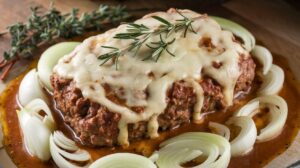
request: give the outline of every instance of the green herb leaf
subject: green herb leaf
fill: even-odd
[[[168,26],[171,26],[172,24],[166,20],[158,16],[152,16],[152,18],[153,18]]]
[[[41,12],[41,7],[37,6],[29,8],[31,9],[31,15],[26,23],[17,23],[12,25],[7,28],[7,31],[11,37],[11,48],[7,51],[4,52],[4,59],[1,63],[1,69],[7,66],[11,68],[10,65],[18,60],[27,58],[32,57],[32,53],[34,49],[38,48],[41,44],[50,43],[57,38],[69,38],[80,35],[88,31],[95,30],[99,30],[103,24],[112,23],[119,23],[126,20],[129,16],[127,12],[125,7],[121,6],[114,6],[100,5],[97,10],[79,15],[79,9],[74,8],[71,12],[63,14],[59,11],[52,5],[47,12]],[[0,78],[3,79],[9,71],[4,70],[6,74],[2,74]],[[7,32],[2,32],[4,33],[0,33],[0,37],[4,34]]]

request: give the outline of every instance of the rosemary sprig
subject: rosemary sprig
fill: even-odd
[[[148,44],[146,44],[147,47],[153,50],[149,56],[143,59],[143,60],[154,59],[156,63],[160,57],[162,53],[163,52],[165,51],[172,56],[175,57],[175,55],[169,51],[167,47],[175,41],[175,38],[172,40],[168,42],[165,42],[163,39],[161,33],[160,35],[160,41],[156,42],[151,42],[152,46]]]
[[[165,38],[167,39],[171,34],[183,30],[183,37],[186,37],[188,31],[196,33],[191,24],[195,21],[191,18],[188,18],[178,11],[176,12],[183,18],[178,20],[177,19],[175,23],[171,23],[165,19],[161,17],[157,16],[153,16],[151,17],[161,23],[157,29],[152,30],[148,27],[142,24],[130,23],[127,26],[126,32],[115,34],[114,38],[122,40],[133,40],[130,45],[124,48],[120,49],[115,47],[103,46],[105,48],[109,48],[113,50],[107,53],[106,53],[99,56],[98,59],[103,60],[102,65],[111,59],[117,66],[119,57],[124,55],[126,52],[135,51],[135,55],[144,44],[149,48],[150,52],[149,56],[145,57],[143,61],[147,60],[152,59],[157,62],[164,51],[173,56],[176,56],[168,50],[168,46],[172,44],[176,40],[175,38],[172,40],[167,42],[163,39],[162,34],[166,34]],[[160,41],[156,42],[147,42],[149,38],[156,35],[160,35]],[[118,66],[115,67],[118,69]]]
[[[188,30],[189,30],[194,33],[196,33],[192,26],[193,20],[190,19],[183,15],[182,13],[178,12],[183,18],[179,20],[177,20],[179,23],[175,29],[184,29],[184,38],[186,35]]]
[[[111,52],[104,54],[99,57],[99,59],[103,60],[104,61],[100,64],[102,65],[104,64],[111,59],[115,59],[116,64],[115,65],[117,70],[118,68],[118,59],[121,54],[121,53],[118,48],[107,46],[102,46],[102,48],[106,48],[112,50]]]
[[[32,53],[34,49],[43,44],[52,42],[55,38],[69,38],[80,35],[88,31],[94,30],[98,30],[102,28],[103,24],[112,23],[116,24],[127,19],[129,15],[124,7],[120,6],[113,6],[101,5],[97,10],[87,13],[83,13],[79,16],[79,9],[74,9],[69,13],[63,14],[51,5],[50,9],[46,12],[42,12],[40,7],[31,7],[31,15],[26,23],[17,23],[8,27],[6,32],[0,33],[0,37],[8,33],[11,37],[11,46],[10,50],[4,52],[4,59],[0,63],[0,70],[2,70],[2,74],[0,77],[1,80],[4,79],[7,74],[16,61],[21,59],[28,58],[32,57]]]

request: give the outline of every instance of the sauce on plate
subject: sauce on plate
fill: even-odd
[[[300,86],[292,74],[285,59],[279,56],[274,55],[274,63],[282,67],[285,73],[285,80],[284,85],[279,94],[282,97],[286,100],[289,107],[287,121],[281,134],[275,138],[269,141],[255,144],[253,150],[243,156],[237,157],[232,157],[228,168],[237,168],[244,167],[258,168],[266,165],[271,160],[286,150],[293,141],[297,134],[300,126],[300,106],[298,102],[300,95]],[[21,168],[49,168],[56,167],[53,161],[43,162],[29,154],[23,144],[16,111],[19,107],[17,100],[17,96],[19,85],[25,74],[24,73],[9,83],[6,90],[1,94],[0,101],[0,110],[3,118],[1,118],[5,137],[4,140],[5,147],[7,152],[17,166]],[[96,148],[80,146],[91,154],[93,161],[108,154],[119,152],[129,152],[141,154],[147,156],[151,156],[152,152],[158,149],[158,145],[163,141],[169,138],[185,132],[198,131],[209,131],[206,124],[210,121],[213,121],[223,123],[239,108],[248,101],[255,97],[255,88],[254,86],[252,93],[248,95],[241,101],[237,103],[232,107],[224,111],[203,114],[203,123],[197,124],[191,123],[169,131],[161,132],[158,138],[142,140],[131,143],[129,147],[125,149],[121,147],[108,148],[100,147]],[[77,141],[78,140],[71,130],[63,121],[63,119],[59,111],[55,109],[55,104],[52,99],[51,109],[59,130],[63,131],[67,136]],[[266,122],[264,115],[258,115],[254,118],[257,124]],[[31,68],[36,67],[36,63],[32,63]]]

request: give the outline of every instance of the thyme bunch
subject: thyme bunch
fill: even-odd
[[[83,13],[79,16],[79,9],[74,8],[71,12],[63,14],[51,5],[50,9],[46,12],[42,12],[40,7],[31,7],[31,15],[25,23],[20,22],[12,25],[8,27],[6,32],[0,33],[0,37],[6,34],[9,34],[11,38],[11,48],[3,53],[4,59],[0,63],[0,70],[2,70],[2,73],[0,77],[0,80],[4,79],[16,61],[21,59],[28,58],[32,57],[33,50],[43,44],[52,42],[55,38],[70,38],[76,36],[81,35],[87,31],[98,30],[102,28],[103,24],[111,23],[115,24],[126,20],[129,16],[129,15],[125,7],[121,6],[114,6],[100,5],[98,9],[88,13]]]
[[[150,54],[143,59],[143,61],[153,59],[156,63],[164,51],[165,51],[172,56],[176,55],[168,50],[168,46],[172,44],[176,40],[175,38],[170,41],[165,41],[162,36],[163,33],[165,33],[167,38],[173,33],[183,30],[183,37],[186,37],[188,31],[193,32],[191,33],[196,33],[192,26],[194,20],[185,16],[177,10],[176,10],[178,14],[183,18],[175,21],[177,22],[172,23],[161,17],[157,16],[152,16],[152,18],[162,23],[156,29],[152,30],[148,27],[146,25],[133,23],[128,23],[126,31],[127,32],[115,34],[114,38],[122,40],[133,40],[127,47],[121,49],[116,47],[110,46],[102,46],[103,48],[107,48],[111,49],[111,51],[102,55],[98,56],[98,59],[103,60],[102,65],[111,59],[112,59],[116,66],[116,69],[118,69],[118,58],[123,55],[127,52],[134,51],[135,55],[144,44],[150,49]],[[159,35],[159,41],[155,42],[147,42],[149,38],[156,35]]]

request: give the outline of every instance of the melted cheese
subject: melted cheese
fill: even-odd
[[[176,37],[175,42],[167,48],[177,56],[173,57],[165,51],[157,62],[151,61],[140,61],[149,54],[149,48],[143,45],[137,54],[133,57],[133,53],[127,53],[123,56],[119,57],[119,68],[117,71],[113,62],[108,62],[100,67],[101,61],[96,58],[100,55],[111,51],[100,46],[113,46],[119,48],[125,48],[133,41],[129,40],[120,40],[113,38],[117,33],[126,32],[126,24],[121,25],[117,28],[100,35],[88,38],[70,54],[63,57],[55,67],[53,72],[64,78],[75,80],[76,85],[82,92],[83,96],[106,107],[112,112],[121,114],[121,118],[118,125],[119,129],[119,135],[118,140],[121,145],[128,145],[128,132],[127,125],[130,123],[136,123],[140,121],[148,121],[148,136],[153,138],[158,136],[158,130],[159,126],[157,118],[167,108],[166,97],[166,93],[175,81],[184,80],[193,88],[197,98],[197,103],[195,104],[193,118],[196,121],[200,119],[200,114],[204,98],[203,91],[199,82],[204,74],[209,76],[217,81],[222,87],[227,105],[232,105],[235,84],[240,74],[238,62],[241,54],[248,56],[248,52],[233,40],[233,33],[222,30],[220,26],[213,20],[206,16],[187,10],[180,11],[187,17],[195,19],[192,25],[196,33],[188,32],[186,37],[183,37],[183,31],[179,31],[164,40],[169,41]],[[149,14],[134,23],[143,24],[155,30],[161,23],[150,17],[156,15],[174,23],[178,19],[183,19],[180,15],[173,10],[166,12],[160,12]],[[127,107],[116,104],[107,98],[103,84],[108,84],[117,94],[121,98],[126,100]],[[209,38],[214,47],[213,49],[209,49],[204,46],[199,45],[203,38]],[[145,110],[141,113],[137,113],[128,108],[132,106],[144,106]],[[159,41],[159,36],[153,36],[148,41]],[[222,63],[221,67],[215,68],[212,63]],[[148,91],[148,97],[144,92]]]

